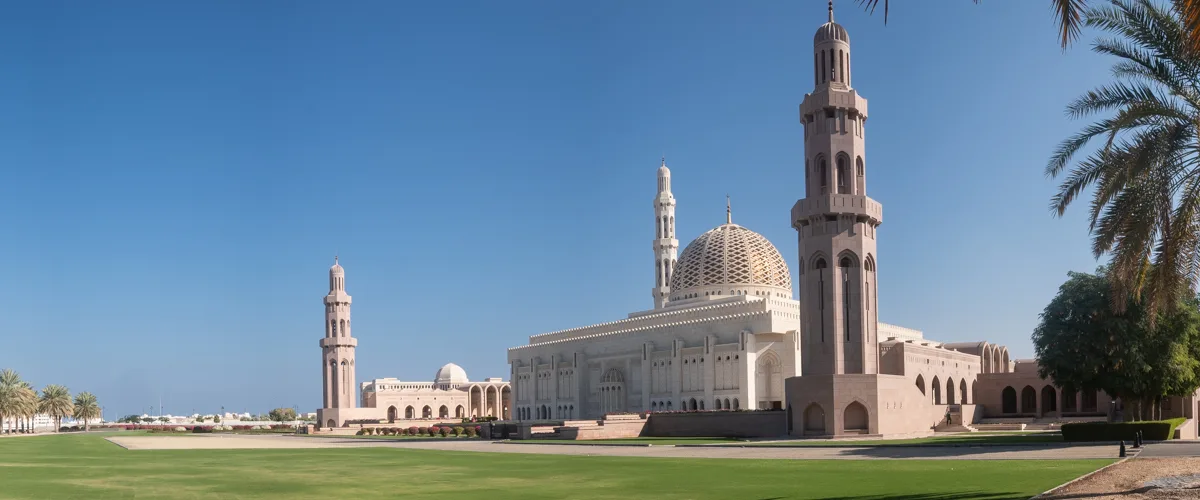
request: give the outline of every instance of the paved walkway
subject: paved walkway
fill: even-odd
[[[365,439],[261,435],[187,435],[183,436],[112,436],[109,441],[131,450],[193,449],[341,448],[362,447],[382,447],[472,452],[648,457],[692,458],[793,459],[1080,459],[1117,458],[1118,449],[1113,446],[1067,445],[1054,447],[1000,446],[974,447],[886,447],[830,448],[738,447],[729,446],[711,447],[683,447],[661,446],[641,447],[590,445],[520,444],[475,440],[421,441],[408,442]]]
[[[1170,441],[1156,443],[1146,444],[1143,450],[1138,455],[1139,458],[1170,457],[1200,457],[1200,441]]]

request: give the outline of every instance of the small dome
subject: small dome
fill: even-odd
[[[843,26],[831,21],[820,26],[814,36],[814,44],[832,40],[837,40],[849,44],[850,42],[847,30]]]
[[[792,294],[790,272],[786,262],[777,248],[762,235],[736,224],[727,223],[704,233],[687,245],[673,271],[670,284],[673,296],[694,288],[714,286],[721,288],[754,288],[769,287],[785,293],[790,298]]]
[[[448,363],[438,370],[435,377],[435,383],[467,383],[469,380],[464,369],[453,363]]]
[[[338,263],[338,259],[339,258],[335,257],[335,263],[330,269],[330,274],[344,274],[344,270],[342,266]]]

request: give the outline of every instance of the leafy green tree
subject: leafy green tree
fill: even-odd
[[[74,416],[84,422],[85,431],[90,430],[90,420],[100,416],[100,409],[96,398],[92,393],[84,391],[76,395],[74,403]]]
[[[297,418],[297,412],[292,408],[275,408],[268,413],[268,416],[271,421],[284,422],[295,421]]]
[[[154,418],[152,417],[147,416],[145,417],[141,417],[140,420],[143,423],[149,424],[154,422]]]
[[[1122,312],[1118,315],[1111,306],[1113,290],[1106,269],[1102,268],[1095,274],[1073,273],[1041,315],[1041,320],[1032,337],[1039,363],[1039,374],[1070,390],[1102,390],[1134,405],[1136,417],[1151,418],[1161,396],[1185,396],[1194,392],[1200,384],[1200,301],[1190,297],[1172,310],[1159,312],[1157,322],[1151,322],[1147,308],[1131,299]]]
[[[1179,12],[1145,0],[1112,0],[1109,6],[1087,10],[1083,22],[1115,36],[1098,40],[1092,50],[1118,58],[1112,68],[1116,81],[1088,92],[1068,106],[1068,115],[1078,118],[1103,113],[1109,114],[1060,144],[1045,169],[1049,177],[1064,177],[1050,205],[1060,217],[1071,203],[1090,191],[1089,221],[1094,256],[1111,256],[1110,278],[1114,288],[1112,308],[1121,313],[1129,295],[1146,305],[1152,323],[1158,319],[1154,312],[1161,308],[1174,309],[1200,274],[1200,170],[1195,168],[1200,161],[1200,78],[1200,52],[1189,50],[1189,29]],[[1086,144],[1099,137],[1104,145],[1068,170],[1073,158]]]
[[[214,415],[213,418],[213,422],[216,423],[220,423],[221,419],[222,418],[218,415]]]
[[[67,416],[71,416],[73,412],[73,403],[68,389],[64,386],[56,384],[51,384],[43,388],[39,402],[38,411],[53,418],[55,425],[55,432],[60,431],[62,419]]]

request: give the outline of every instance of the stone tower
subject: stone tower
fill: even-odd
[[[351,335],[351,296],[345,292],[345,272],[335,256],[335,264],[329,269],[329,293],[324,297],[325,313],[325,337],[321,340],[323,372],[323,408],[332,409],[357,408],[357,390],[355,382],[355,349],[357,342]]]
[[[882,205],[866,196],[864,133],[868,102],[853,90],[849,36],[845,28],[834,22],[832,2],[829,3],[828,22],[818,28],[814,38],[813,57],[814,90],[805,96],[799,110],[805,145],[804,197],[792,207],[791,224],[798,231],[803,375],[876,374],[878,370],[876,254],[876,229],[882,221]]]
[[[670,292],[670,280],[677,260],[678,248],[678,242],[675,232],[675,209],[676,203],[672,193],[670,184],[671,174],[663,158],[662,163],[657,173],[657,193],[654,200],[655,222],[655,236],[653,242],[656,276],[653,292],[655,308],[662,308],[667,304]]]

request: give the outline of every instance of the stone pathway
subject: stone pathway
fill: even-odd
[[[789,459],[1081,459],[1116,458],[1118,449],[1112,446],[1069,445],[1050,447],[1005,446],[969,447],[885,447],[829,448],[740,447],[728,446],[712,447],[630,446],[523,444],[475,440],[419,441],[406,442],[365,439],[264,435],[118,436],[107,438],[111,442],[131,450],[193,449],[226,449],[383,447],[471,452],[648,457],[693,458]]]

